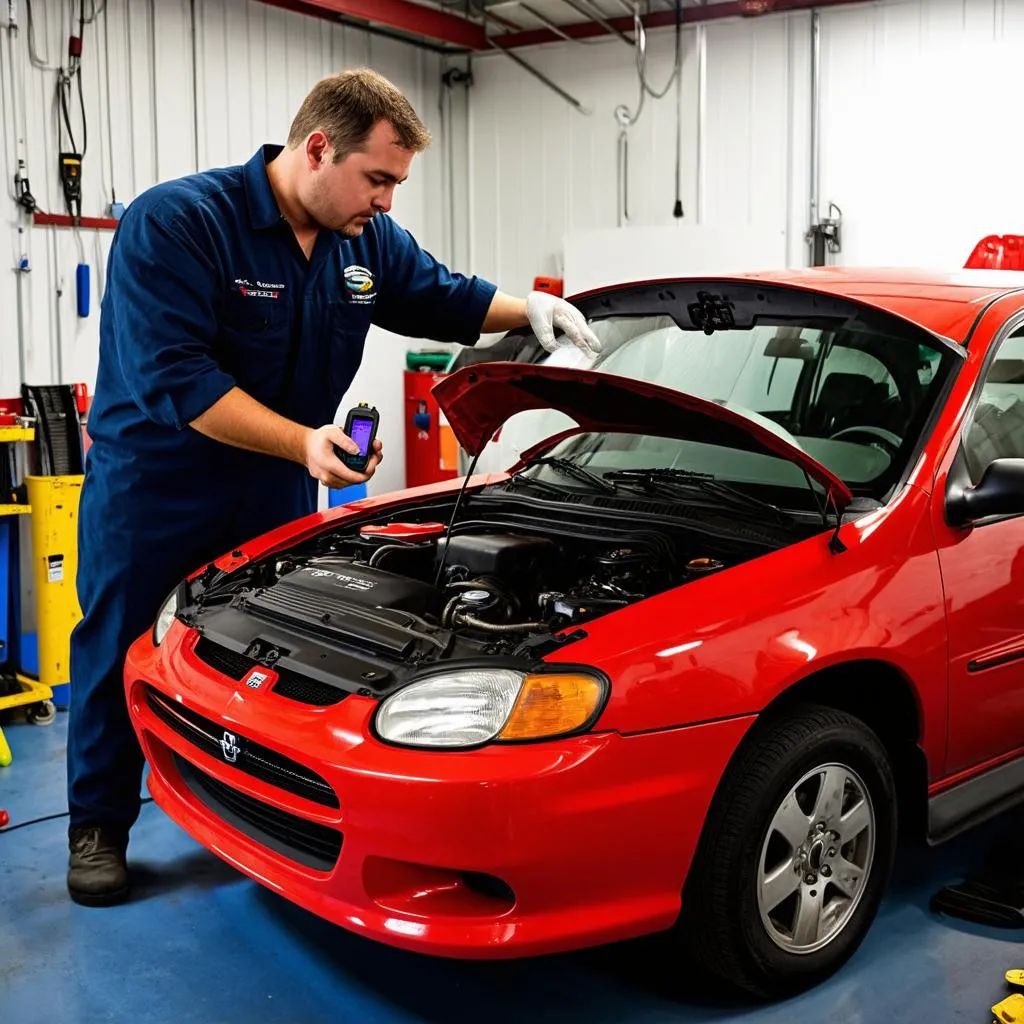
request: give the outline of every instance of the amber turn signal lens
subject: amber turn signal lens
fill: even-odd
[[[577,730],[588,722],[596,712],[604,696],[604,688],[598,680],[588,676],[576,674],[528,675],[523,683],[517,700],[504,727],[496,738],[503,740],[524,740],[558,736]]]

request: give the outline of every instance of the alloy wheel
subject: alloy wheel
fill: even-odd
[[[825,764],[808,771],[787,794],[774,814],[763,843],[759,863],[757,894],[761,920],[772,942],[789,953],[805,955],[821,949],[842,933],[860,903],[874,860],[876,829],[875,812],[867,786],[855,771],[841,764]]]

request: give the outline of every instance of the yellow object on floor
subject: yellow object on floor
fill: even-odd
[[[53,695],[51,687],[45,683],[18,674],[16,680],[17,689],[11,693],[0,693],[0,712],[20,707],[27,707],[31,720],[42,721],[52,720],[53,708],[49,702]],[[23,426],[0,426],[0,456],[5,457],[8,450],[5,445],[32,441],[35,436],[34,428]],[[18,504],[10,500],[14,495],[2,495],[5,500],[0,501],[0,516],[20,516],[32,513],[31,503]],[[0,728],[0,768],[11,764],[13,757],[8,743]],[[17,623],[8,623],[3,631],[4,643],[7,644],[10,630],[17,627]],[[8,542],[7,528],[5,524],[2,542],[5,546]],[[6,566],[5,574],[11,571],[9,562],[5,558]],[[0,586],[8,586],[5,578],[0,581]],[[11,664],[10,669],[17,671],[17,666]]]
[[[27,476],[26,480],[31,510],[31,533],[38,643],[38,677],[40,682],[52,688],[67,687],[70,682],[70,636],[81,616],[76,587],[77,563],[77,522],[83,475],[63,476]],[[59,707],[66,702],[57,700]]]
[[[18,707],[43,704],[52,698],[52,691],[49,686],[19,675],[16,680],[22,690],[9,695],[0,696],[0,711],[6,710]],[[0,767],[5,767],[11,764],[12,758],[10,748],[0,728]]]
[[[996,1017],[997,1024],[1021,1024],[1024,1020],[1024,995],[1016,992],[991,1008]]]
[[[1024,970],[1016,969],[1007,971],[1005,977],[1007,982],[1012,985],[1019,987],[1024,987]]]

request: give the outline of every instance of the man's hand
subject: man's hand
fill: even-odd
[[[542,346],[549,352],[553,352],[562,345],[555,337],[556,330],[561,330],[569,341],[591,358],[601,351],[601,342],[589,327],[583,314],[573,305],[561,298],[544,292],[534,291],[529,294],[526,301],[527,314],[530,324]]]
[[[372,454],[363,473],[357,472],[345,466],[334,452],[334,445],[349,453],[356,454],[359,447],[336,425],[328,425],[309,431],[304,441],[305,463],[311,476],[328,487],[338,489],[365,482],[371,477],[382,460],[382,444],[379,439],[374,441]]]
[[[514,298],[498,291],[492,301],[482,327],[482,333],[504,332],[529,324],[546,350],[552,352],[566,343],[572,343],[591,358],[601,351],[602,345],[578,309],[563,299],[543,292],[532,291],[526,299]],[[565,339],[555,339],[556,330],[564,331]]]
[[[382,459],[382,444],[375,439],[373,452],[363,473],[356,472],[343,465],[334,451],[334,445],[354,454],[359,449],[338,425],[326,425],[316,429],[292,421],[270,410],[238,388],[234,388],[190,424],[194,429],[215,440],[240,448],[287,459],[306,466],[311,476],[330,487],[341,488],[364,482],[372,476]]]

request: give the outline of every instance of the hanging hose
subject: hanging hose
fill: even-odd
[[[70,143],[71,152],[77,152],[83,159],[86,153],[88,140],[87,131],[87,126],[80,66],[68,72],[61,71],[58,80],[58,97],[61,115]],[[82,117],[82,148],[78,151],[70,118],[69,101],[72,77],[77,79],[80,109]]]
[[[624,103],[615,108],[614,115],[620,127],[618,142],[618,169],[619,189],[618,222],[620,227],[629,221],[628,198],[628,165],[629,131],[637,122],[643,110],[646,96],[650,95],[655,101],[664,98],[673,84],[677,84],[676,194],[673,214],[677,217],[682,216],[681,192],[681,128],[678,108],[681,104],[682,0],[675,0],[675,52],[673,69],[664,87],[660,90],[653,89],[647,79],[647,37],[638,0],[633,7],[636,62],[639,86],[639,95],[635,111],[631,111]],[[650,0],[646,5],[650,14]]]
[[[681,73],[677,73],[675,78],[676,84],[676,124],[675,157],[675,200],[673,210],[673,217],[678,219],[683,217],[681,174],[682,152],[682,78]],[[680,40],[681,36],[681,27],[680,22],[677,18],[677,61],[681,54]]]
[[[639,13],[639,4],[634,7],[634,24],[637,43],[637,70],[642,90],[656,99],[663,99],[680,74],[681,64],[681,37],[682,19],[681,0],[676,0],[676,17],[675,56],[673,70],[663,89],[659,91],[652,89],[646,79],[646,31]],[[648,0],[648,15],[650,5]]]
[[[628,137],[629,125],[620,122],[621,127],[618,139],[617,170],[619,185],[618,227],[629,221],[628,198],[628,151],[629,141]]]
[[[653,89],[647,79],[647,36],[639,8],[639,3],[634,3],[634,27],[637,71],[640,90],[636,111],[633,112],[624,104],[616,108],[615,115],[620,124],[624,123],[630,127],[638,121],[643,109],[645,96],[649,95],[656,100],[663,99],[680,76],[681,69],[682,37],[682,0],[676,0],[675,6],[676,10],[675,52],[673,69],[663,89],[659,90]]]

